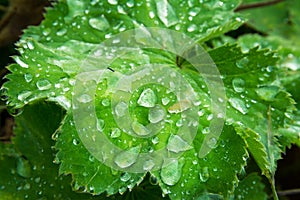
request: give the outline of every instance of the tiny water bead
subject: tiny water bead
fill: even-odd
[[[156,107],[150,108],[148,116],[148,120],[152,123],[157,123],[164,119],[165,115],[166,115],[166,111],[165,110],[162,106],[158,105],[154,106]]]
[[[76,99],[81,103],[88,103],[92,101],[92,97],[88,94],[82,94],[81,96]]]
[[[133,121],[131,125],[132,129],[137,135],[141,136],[145,136],[149,134],[150,134],[150,132],[145,126],[140,123],[136,121]]]
[[[177,18],[176,13],[173,9],[173,7],[167,2],[169,1],[161,0],[157,0],[156,3],[157,14],[159,18],[167,28],[168,27],[178,24],[176,23],[179,23],[179,19]]]
[[[157,98],[155,93],[152,89],[148,88],[144,90],[141,94],[137,102],[140,106],[146,107],[149,108],[154,107],[157,101]]]
[[[268,101],[274,101],[276,97],[276,96],[279,92],[279,87],[275,86],[264,86],[266,87],[261,87],[257,89],[256,90],[257,95],[263,100]]]
[[[249,59],[246,57],[243,58],[236,62],[236,65],[237,67],[243,69],[241,68],[246,68],[249,62]]]
[[[120,117],[124,116],[127,109],[128,109],[128,105],[124,102],[122,101],[118,103],[115,107],[115,112],[118,117]]]
[[[235,78],[232,80],[232,84],[234,91],[240,93],[244,91],[245,87],[245,81],[243,79],[239,78]]]
[[[150,171],[155,165],[154,161],[152,160],[148,160],[146,161],[145,161],[143,165],[143,169],[146,171]]]
[[[29,162],[29,161],[22,157],[19,157],[17,163],[17,171],[18,175],[23,176],[21,177],[27,178],[31,176],[31,166]]]
[[[181,163],[179,163],[178,159],[166,159],[163,164],[160,174],[162,181],[166,184],[171,186],[176,184],[180,179],[182,174],[182,168],[183,164]]]
[[[169,151],[177,153],[189,150],[193,148],[191,145],[189,145],[187,141],[183,140],[180,136],[171,134],[168,140],[167,148]]]
[[[102,119],[97,119],[97,122],[96,127],[98,131],[103,132],[105,124],[104,120]]]
[[[168,112],[172,114],[175,113],[175,114],[180,113],[188,109],[192,106],[190,101],[188,100],[182,100],[174,104],[168,108]]]
[[[19,99],[17,100],[23,101],[27,99],[32,93],[33,92],[29,91],[25,90],[27,91],[23,91],[19,93],[17,97]]]
[[[117,138],[121,136],[121,130],[118,128],[113,128],[110,135],[111,138]]]
[[[121,168],[126,168],[134,164],[136,161],[139,154],[140,148],[141,147],[137,146],[129,149],[130,150],[122,151],[121,153],[117,154],[115,158],[114,159],[115,164]]]
[[[25,73],[24,76],[24,78],[27,83],[31,82],[33,78],[32,74],[28,73]]]
[[[47,90],[51,88],[52,86],[52,85],[49,80],[45,79],[41,79],[37,81],[36,84],[37,88],[40,90]]]
[[[239,112],[243,114],[247,114],[248,112],[248,110],[246,106],[244,101],[242,99],[236,98],[229,98],[229,100],[228,100],[232,107],[239,111]]]
[[[130,180],[131,176],[129,173],[126,172],[122,174],[120,178],[122,180],[120,181],[126,182]]]
[[[101,16],[97,18],[93,18],[89,19],[89,23],[92,28],[93,26],[93,28],[98,30],[103,31],[107,30],[110,26],[109,22],[107,20],[104,15],[101,15]]]
[[[202,182],[206,182],[209,178],[210,174],[209,176],[209,172],[208,167],[203,167],[201,170],[200,174],[199,172],[199,177]]]

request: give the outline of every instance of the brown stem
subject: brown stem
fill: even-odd
[[[241,5],[234,10],[236,12],[244,10],[256,8],[268,6],[273,5],[284,1],[286,0],[270,0],[272,1],[260,2],[255,3],[243,4]]]
[[[298,189],[294,189],[279,191],[277,192],[279,196],[284,196],[289,195],[300,194],[300,188],[296,188]]]

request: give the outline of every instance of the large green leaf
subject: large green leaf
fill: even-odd
[[[43,98],[59,103],[67,112],[61,126],[54,136],[57,153],[55,161],[60,164],[59,170],[60,174],[71,174],[73,179],[73,189],[82,192],[111,195],[118,193],[122,194],[140,184],[149,171],[151,183],[159,185],[164,194],[173,199],[208,198],[212,195],[228,198],[233,196],[238,183],[238,175],[242,171],[250,152],[265,175],[271,180],[282,150],[277,140],[280,135],[279,129],[286,128],[288,115],[293,107],[293,101],[276,80],[276,59],[268,50],[251,49],[244,53],[235,45],[226,45],[210,50],[209,54],[219,70],[226,89],[226,96],[218,99],[218,106],[227,103],[227,114],[214,115],[211,97],[221,84],[212,88],[207,81],[209,75],[201,74],[193,69],[189,63],[173,53],[163,51],[165,47],[154,49],[143,49],[119,55],[102,74],[104,78],[94,81],[98,64],[109,62],[100,56],[102,52],[96,51],[102,41],[109,41],[116,34],[134,28],[153,27],[166,28],[184,33],[193,38],[195,43],[203,42],[236,28],[245,21],[240,15],[232,12],[239,2],[238,0],[224,1],[215,0],[207,1],[167,1],[163,0],[141,1],[88,1],[71,0],[58,2],[53,8],[49,8],[44,20],[40,26],[28,28],[18,44],[21,56],[15,57],[17,63],[8,67],[12,74],[6,75],[9,80],[4,87],[9,98],[8,105],[14,108],[21,108],[25,105]],[[162,168],[155,169],[151,160],[143,163],[144,172],[126,171],[128,167],[135,164],[142,153],[161,151],[165,153],[160,154]],[[132,89],[128,98],[124,93],[112,91],[118,87],[126,87],[143,79],[152,78],[149,74],[139,77],[140,73],[149,70],[149,64],[155,64],[160,66],[150,72],[156,80]],[[184,101],[165,85],[156,83],[160,82],[158,77],[173,77],[167,84],[172,88],[182,85],[189,85],[191,89],[181,88],[186,97],[194,96],[195,101]],[[213,118],[226,118],[226,123],[221,134],[206,140],[206,136],[217,134],[209,126]],[[148,134],[147,126],[160,128],[157,134],[149,137],[135,137],[123,127],[130,127],[136,134],[144,136]],[[89,103],[91,100],[94,104],[93,108],[87,106],[80,115],[77,111],[76,102]],[[90,72],[86,85],[80,85],[83,72]],[[117,155],[113,149],[107,148],[110,144],[121,149]],[[203,146],[211,150],[204,155],[200,153]],[[96,91],[92,99],[86,92],[93,89]],[[190,118],[186,116],[187,110],[197,113]],[[125,114],[130,116],[130,120],[120,120]],[[90,127],[96,123],[98,132],[93,131]],[[130,78],[121,85],[124,75]],[[83,138],[89,138],[91,142],[87,145]],[[196,48],[186,54],[198,53]],[[221,78],[212,76],[210,80],[214,81]],[[28,118],[30,124],[38,120]],[[83,93],[78,96],[78,85]],[[168,42],[169,34],[162,40]],[[196,134],[194,139],[189,133]],[[108,49],[104,49],[104,53],[109,53]],[[95,115],[88,111],[95,110]],[[145,42],[141,36],[140,43]],[[22,174],[27,176],[26,169]],[[112,40],[112,44],[120,42]],[[89,81],[96,84],[88,85]],[[91,120],[91,114],[96,118]],[[99,137],[105,138],[105,143]]]
[[[54,151],[52,147],[54,143],[51,136],[57,128],[64,114],[63,110],[56,105],[43,103],[39,103],[35,105],[26,106],[23,113],[16,118],[15,138],[13,138],[13,146],[9,144],[1,144],[0,161],[0,193],[1,199],[79,199],[105,199],[100,197],[95,198],[87,194],[81,194],[73,192],[70,185],[71,181],[71,176],[59,176],[58,171],[58,165],[53,163],[54,155]]]

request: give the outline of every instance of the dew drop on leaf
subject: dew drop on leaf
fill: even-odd
[[[103,131],[105,124],[104,120],[102,119],[97,119],[97,122],[96,127],[98,131],[103,132]]]
[[[32,81],[33,77],[30,73],[25,73],[24,76],[25,81],[28,83]]]
[[[177,159],[165,159],[160,174],[162,181],[166,184],[171,186],[176,184],[180,179],[182,172],[182,166]]]
[[[167,28],[168,27],[172,26],[178,23],[179,21],[177,17],[175,12],[172,7],[168,2],[167,0],[157,0],[156,2],[156,6],[157,14],[159,18],[164,24]]]
[[[156,123],[160,122],[164,118],[166,114],[165,110],[162,106],[158,105],[154,106],[156,107],[150,108],[148,116],[148,120],[152,123]]]
[[[154,145],[159,143],[159,138],[157,137],[153,137],[155,138],[151,138],[153,139],[151,140]]]
[[[187,31],[190,32],[194,32],[197,28],[198,27],[194,24],[192,24],[188,26]]]
[[[152,161],[154,160],[149,160],[145,161],[143,165],[143,169],[146,171],[150,171],[155,165],[156,164]]]
[[[79,98],[76,99],[81,103],[87,103],[92,101],[92,99],[90,95],[86,94],[82,94]]]
[[[131,125],[132,128],[135,133],[140,136],[144,136],[149,134],[150,132],[145,126],[140,123],[136,121],[133,121]]]
[[[112,5],[117,5],[118,3],[118,1],[116,0],[108,0],[108,3]]]
[[[259,97],[263,100],[268,101],[274,101],[277,94],[278,94],[279,90],[280,89],[276,86],[266,86],[264,87],[263,87],[256,89],[256,92]]]
[[[46,90],[50,89],[52,85],[49,80],[45,79],[41,79],[37,81],[36,84],[37,88],[40,90]]]
[[[17,100],[23,101],[33,93],[30,91],[22,91],[22,92],[18,94],[17,98],[19,99]]]
[[[178,153],[180,152],[189,150],[193,148],[191,145],[190,145],[184,140],[179,136],[177,135],[171,134],[168,140],[167,149],[172,152]]]
[[[168,108],[168,112],[171,113],[179,113],[184,111],[190,108],[191,106],[191,102],[187,100],[184,100],[180,101],[174,104]]]
[[[118,128],[113,128],[110,135],[111,138],[119,138],[117,137],[121,136],[121,130]]]
[[[103,99],[102,102],[101,102],[104,107],[105,105],[105,107],[110,105],[110,103],[109,99]]]
[[[72,142],[74,145],[78,145],[80,143],[79,140],[75,139],[73,139]]]
[[[67,29],[64,28],[59,30],[56,32],[57,37],[58,36],[62,36],[66,34],[67,33]]]
[[[247,67],[248,63],[249,63],[249,59],[246,57],[243,58],[236,62],[237,67],[239,68],[243,68]]]
[[[16,57],[14,58],[17,63],[22,67],[24,68],[28,68],[28,64],[24,63],[20,58],[21,57]]]
[[[93,18],[89,19],[89,23],[92,28],[93,26],[93,28],[98,30],[103,31],[107,30],[110,26],[109,22],[107,20],[104,15],[101,15],[101,16],[97,18]]]
[[[248,110],[243,100],[242,100],[238,98],[229,98],[229,100],[228,100],[232,107],[234,108],[243,114],[249,113],[248,112]]]
[[[171,100],[167,97],[163,97],[165,98],[162,98],[162,103],[163,105],[167,105],[170,101]]]
[[[144,90],[141,94],[137,102],[140,106],[146,107],[149,108],[154,107],[157,101],[157,98],[153,90],[149,88],[148,88]]]
[[[159,184],[158,183],[158,179],[153,175],[151,175],[149,179],[150,184],[155,185]]]
[[[134,5],[134,0],[128,0],[126,3],[126,5],[130,8],[132,8]]]
[[[121,153],[117,154],[115,158],[114,159],[115,164],[121,168],[126,168],[134,164],[136,161],[139,154],[140,148],[141,147],[137,146],[129,149],[130,150],[122,151]]]
[[[128,108],[127,104],[124,102],[122,101],[118,103],[115,107],[115,112],[118,117],[120,117],[124,116],[126,111]]]
[[[216,148],[217,140],[215,137],[210,138],[207,142],[207,146],[211,148]]]
[[[200,174],[199,172],[199,177],[202,182],[206,182],[209,178],[209,172],[208,167],[203,167],[201,170]]]
[[[131,176],[129,173],[126,172],[122,174],[120,178],[122,180],[120,181],[126,182],[130,180]]]
[[[232,85],[234,90],[239,93],[244,91],[245,87],[245,81],[243,79],[239,78],[234,78],[232,81]]]

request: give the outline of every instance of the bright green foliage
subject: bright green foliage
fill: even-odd
[[[3,85],[9,98],[7,104],[14,109],[43,100],[53,101],[60,105],[65,111],[49,103],[41,103],[27,107],[17,119],[17,127],[13,145],[1,145],[0,194],[10,199],[24,199],[27,195],[31,198],[45,197],[52,198],[54,193],[58,199],[95,198],[117,198],[138,199],[152,196],[158,198],[152,188],[161,188],[164,197],[172,199],[204,199],[213,198],[236,199],[267,198],[260,176],[252,173],[242,178],[250,155],[273,186],[273,178],[276,170],[277,162],[285,148],[295,143],[299,145],[299,120],[295,114],[294,101],[286,90],[292,93],[297,102],[299,98],[293,88],[293,84],[299,84],[296,80],[299,76],[299,51],[287,46],[279,39],[270,39],[266,42],[259,36],[246,36],[239,39],[237,44],[219,44],[214,48],[207,48],[209,54],[219,70],[225,86],[226,97],[219,102],[227,102],[226,116],[217,116],[226,120],[220,137],[205,144],[212,149],[205,157],[199,157],[198,153],[205,140],[205,135],[210,133],[209,125],[212,118],[211,94],[203,77],[187,62],[177,63],[181,59],[170,53],[155,49],[142,50],[140,54],[128,54],[115,60],[111,68],[116,71],[97,84],[95,98],[95,109],[99,130],[115,145],[122,149],[142,152],[157,151],[167,146],[170,151],[183,151],[180,157],[163,163],[163,169],[151,170],[151,163],[145,166],[147,173],[135,173],[115,170],[96,159],[81,142],[73,119],[72,94],[75,85],[76,75],[81,71],[82,64],[101,42],[118,33],[135,28],[148,27],[169,28],[186,34],[202,44],[231,30],[238,28],[244,21],[244,17],[232,11],[240,2],[236,0],[173,1],[153,0],[148,2],[128,0],[88,1],[70,0],[60,2],[48,9],[42,25],[28,28],[18,44],[20,56],[15,57],[16,64],[12,64],[7,68],[12,72],[6,77],[10,80]],[[198,114],[198,121],[191,121],[192,126],[199,124],[197,134],[191,145],[184,142],[176,133],[183,124],[181,113],[173,112],[178,104],[177,96],[158,84],[143,85],[132,93],[128,109],[131,117],[135,120],[131,125],[136,132],[145,133],[143,127],[153,122],[157,123],[163,119],[154,114],[159,111],[162,117],[170,117],[157,135],[147,138],[135,138],[119,128],[113,114],[117,110],[111,106],[115,97],[111,89],[121,76],[141,69],[148,62],[166,66],[179,73],[198,95],[199,104],[193,105]],[[277,58],[271,50],[255,48],[254,42],[260,43],[262,48],[279,49]],[[73,193],[69,186],[72,182],[73,191],[89,193],[96,195]],[[292,72],[284,68],[292,65],[298,68]],[[289,53],[294,53],[294,60],[289,60]],[[278,79],[278,74],[284,74],[285,78]],[[119,104],[119,111],[124,112],[123,106]],[[124,194],[123,196],[112,196],[117,193]],[[85,95],[82,101],[89,101]],[[150,179],[148,186],[144,179]],[[21,192],[13,192],[19,187]],[[71,174],[66,177],[58,174]],[[57,150],[56,156],[52,146]]]
[[[59,176],[58,171],[58,166],[53,163],[54,157],[54,150],[51,148],[55,142],[51,139],[51,135],[59,125],[64,113],[63,110],[56,105],[43,103],[39,103],[33,106],[27,106],[21,116],[16,118],[16,124],[17,128],[15,130],[16,136],[13,141],[14,146],[7,144],[1,144],[1,152],[0,159],[1,163],[0,168],[1,171],[0,176],[0,193],[1,199],[37,199],[41,198],[58,199],[96,199],[87,194],[78,194],[73,192],[70,186],[71,178],[70,176]]]

